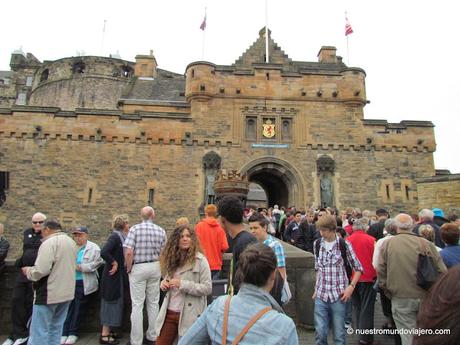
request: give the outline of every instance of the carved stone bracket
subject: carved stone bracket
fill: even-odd
[[[324,155],[317,160],[317,170],[318,174],[323,173],[329,172],[329,173],[333,174],[335,170],[335,162],[331,157]]]
[[[220,169],[221,165],[221,157],[216,153],[212,151],[206,154],[203,158],[203,168],[206,170],[214,170],[216,171]]]

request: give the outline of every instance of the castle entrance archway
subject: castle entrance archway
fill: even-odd
[[[287,207],[291,206],[304,207],[304,198],[305,194],[301,176],[297,169],[290,163],[281,159],[272,157],[264,157],[252,161],[243,166],[240,170],[241,173],[246,173],[250,182],[256,183],[264,189],[267,198],[268,208],[276,204]]]

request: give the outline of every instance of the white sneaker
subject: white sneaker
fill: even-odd
[[[12,344],[15,345],[19,345],[26,344],[28,340],[28,337],[24,337],[26,338],[22,338],[16,339],[16,341]]]
[[[65,343],[65,345],[72,345],[76,344],[76,343],[78,339],[78,337],[74,335],[70,335],[67,339]]]
[[[3,345],[13,345],[14,343],[14,342],[11,338],[7,338],[2,344]]]
[[[61,336],[60,344],[62,345],[66,344],[67,338],[69,337],[65,336]]]

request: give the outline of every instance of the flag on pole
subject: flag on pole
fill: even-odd
[[[347,36],[353,33],[353,30],[350,23],[349,22],[347,16],[345,18],[346,21],[345,26],[345,36]]]
[[[206,28],[206,12],[203,20],[200,26],[200,29],[204,31]]]

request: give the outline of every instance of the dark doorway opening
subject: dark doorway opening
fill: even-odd
[[[267,201],[267,205],[264,207],[273,207],[276,203],[276,205],[288,207],[289,197],[289,190],[283,175],[281,175],[279,171],[270,169],[261,169],[251,174],[249,177],[250,182],[255,183],[262,187],[266,194]]]

